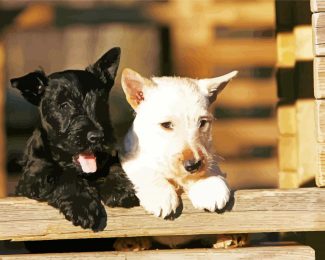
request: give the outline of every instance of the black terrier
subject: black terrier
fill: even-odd
[[[16,189],[16,194],[41,201],[47,201],[49,205],[59,209],[74,225],[79,225],[84,228],[90,228],[95,231],[103,230],[106,225],[107,216],[101,200],[107,205],[113,207],[117,206],[128,207],[138,205],[138,200],[135,195],[133,187],[121,167],[114,146],[113,130],[110,119],[108,102],[109,94],[114,82],[119,63],[120,48],[113,48],[103,55],[97,62],[83,70],[68,70],[54,73],[48,76],[42,71],[36,71],[15,79],[11,79],[12,86],[20,91],[23,97],[31,103],[39,107],[41,121],[28,142],[22,162],[23,166],[23,172]]]

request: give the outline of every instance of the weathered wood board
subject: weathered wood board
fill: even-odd
[[[0,256],[0,260],[15,260],[13,259],[21,260],[25,259],[28,260],[55,259],[67,260],[74,259],[81,259],[116,260],[134,259],[141,260],[148,260],[146,259],[154,260],[169,259],[173,260],[176,259],[187,260],[194,259],[198,260],[215,259],[231,260],[244,259],[261,259],[261,257],[265,260],[275,259],[292,260],[310,260],[315,259],[315,252],[311,247],[300,245],[288,245],[284,246],[263,246],[242,248],[228,249],[192,249],[170,250],[151,250],[136,252],[102,252],[82,253],[40,254],[12,255]]]
[[[313,37],[314,43],[314,52],[315,56],[324,56],[325,54],[325,13],[314,13],[312,16]]]
[[[227,233],[244,233],[302,231],[325,231],[325,190],[317,188],[300,188],[302,189],[282,190],[271,189],[267,190],[242,190],[235,192],[235,201],[232,211],[221,214],[211,213],[195,210],[187,199],[183,199],[183,211],[180,217],[172,221],[163,220],[145,212],[142,208],[138,207],[130,209],[114,208],[108,209],[108,225],[104,231],[95,233],[73,226],[55,209],[46,204],[23,198],[10,198],[0,199],[0,240],[38,240],[84,238],[139,236],[204,234]]]
[[[311,11],[314,12],[321,12],[325,11],[325,0],[310,0],[311,6]]]
[[[315,175],[317,171],[317,142],[315,124],[315,103],[314,99],[298,99],[296,102],[297,131],[298,151],[298,173],[301,184],[307,183],[315,179]]]
[[[4,119],[5,111],[5,84],[4,73],[5,57],[5,53],[3,43],[0,38],[0,141],[0,194],[0,198],[5,197],[7,192],[6,189],[7,183],[6,185],[7,180],[6,175],[5,151],[6,147],[5,146],[5,117]]]
[[[315,57],[314,62],[314,95],[316,99],[321,99],[325,98],[325,57]]]

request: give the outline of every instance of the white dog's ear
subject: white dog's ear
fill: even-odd
[[[144,77],[143,77],[138,73],[130,69],[127,68],[123,70],[121,78],[121,82],[123,90],[126,96],[126,99],[133,109],[136,109],[139,104],[144,100],[144,96],[143,89],[148,85],[150,85],[150,80]]]
[[[210,104],[214,102],[215,101],[218,94],[224,89],[228,82],[238,74],[238,71],[233,71],[225,75],[219,77],[204,79],[198,80],[198,84],[202,92],[208,97]]]

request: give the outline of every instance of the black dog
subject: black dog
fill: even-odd
[[[133,186],[129,181],[122,169],[114,149],[114,137],[109,115],[108,99],[110,90],[113,85],[119,63],[120,48],[113,48],[106,53],[94,64],[83,70],[70,70],[54,73],[48,76],[42,71],[36,71],[19,78],[11,79],[12,87],[19,89],[24,98],[39,108],[41,123],[28,141],[23,160],[23,173],[16,189],[16,194],[41,201],[47,201],[49,205],[59,209],[67,219],[77,225],[97,231],[105,228],[107,216],[101,200],[108,206],[116,206],[129,207],[138,205],[138,200],[135,196]]]

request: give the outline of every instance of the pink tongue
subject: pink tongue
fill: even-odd
[[[97,168],[96,161],[96,157],[92,155],[89,155],[79,154],[78,160],[80,164],[83,171],[83,172],[88,173],[96,172]]]

